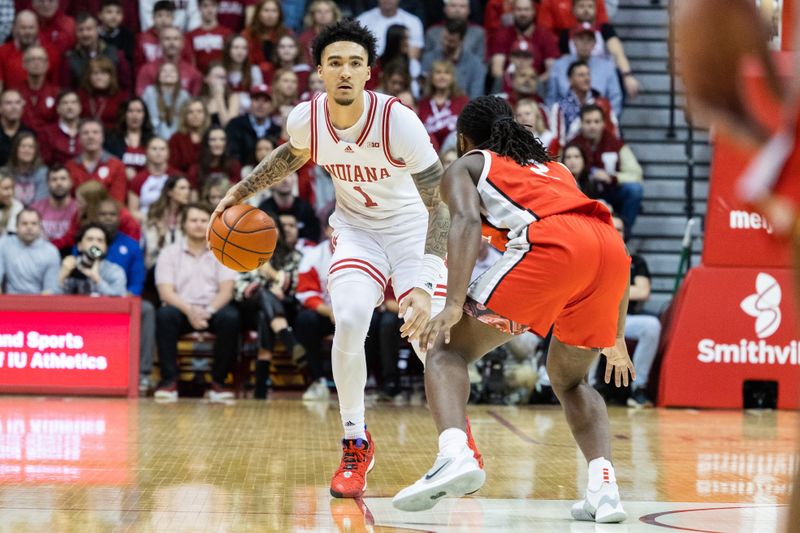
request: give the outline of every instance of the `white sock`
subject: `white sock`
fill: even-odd
[[[450,457],[455,456],[462,452],[465,447],[467,447],[467,436],[465,432],[457,428],[448,428],[439,435],[439,455]]]
[[[344,430],[344,439],[355,439],[359,438],[366,440],[364,407],[363,404],[360,408],[352,409],[340,409],[340,413]]]
[[[603,483],[615,483],[616,481],[615,472],[611,462],[603,457],[592,459],[588,464],[588,490],[595,491],[599,490]]]

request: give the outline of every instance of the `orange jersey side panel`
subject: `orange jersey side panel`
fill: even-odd
[[[572,174],[563,164],[557,162],[539,163],[523,167],[511,159],[486,151],[483,156],[492,158],[488,169],[478,186],[482,201],[483,218],[482,233],[492,245],[502,251],[508,241],[507,235],[509,231],[519,230],[519,222],[508,216],[508,204],[527,212],[532,216],[531,223],[556,214],[574,213],[596,217],[607,223],[611,223],[611,214],[603,204],[586,196],[578,187]],[[492,196],[498,198],[502,196],[505,201],[493,201]]]

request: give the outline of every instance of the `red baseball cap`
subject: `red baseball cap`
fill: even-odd
[[[260,96],[266,96],[271,99],[271,92],[267,84],[260,84],[251,86],[250,93],[251,97]]]
[[[598,28],[593,24],[588,22],[583,22],[573,27],[570,33],[570,37],[574,37],[580,34],[590,34],[594,36]]]
[[[519,39],[513,43],[509,52],[509,55],[518,55],[533,56],[533,52],[530,44],[527,40]]]

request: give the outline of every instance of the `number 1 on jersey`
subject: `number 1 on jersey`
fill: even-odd
[[[360,186],[356,186],[355,185],[354,190],[361,194],[364,197],[365,201],[365,207],[373,207],[378,206],[378,203],[374,202],[370,196],[366,193],[364,192]]]

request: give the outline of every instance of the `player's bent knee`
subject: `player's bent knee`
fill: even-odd
[[[425,369],[435,372],[444,366],[452,364],[455,361],[461,361],[465,366],[470,362],[467,356],[459,351],[451,348],[437,347],[427,352],[425,355],[426,364]]]

